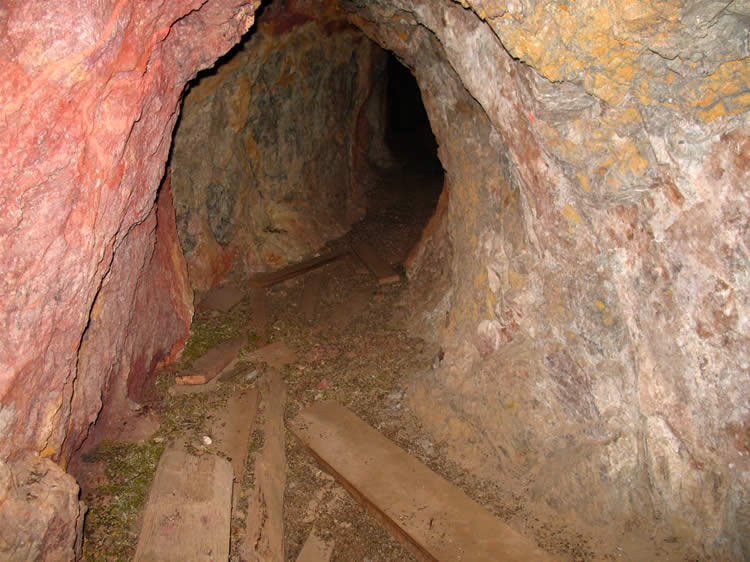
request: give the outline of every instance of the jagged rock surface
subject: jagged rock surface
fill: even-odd
[[[191,283],[198,290],[206,290],[221,280],[231,268],[240,277],[307,257],[327,241],[342,235],[361,214],[368,169],[384,152],[373,152],[382,142],[382,116],[385,53],[337,13],[314,7],[298,12],[296,6],[277,2],[264,10],[253,33],[218,71],[201,78],[191,89],[184,102],[183,114],[176,133],[172,160],[174,197],[180,238],[189,267]]]
[[[741,3],[664,6],[648,2],[622,4],[466,1],[456,2],[393,1],[345,2],[355,23],[414,67],[440,148],[450,194],[448,229],[453,250],[452,282],[432,310],[419,313],[431,323],[424,332],[435,334],[447,352],[440,368],[415,379],[412,402],[431,430],[453,444],[457,460],[488,477],[511,474],[550,506],[599,526],[616,520],[659,521],[720,557],[747,557],[750,450],[748,287],[750,201],[745,186],[750,178],[748,19]]]

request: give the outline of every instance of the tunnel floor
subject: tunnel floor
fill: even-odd
[[[311,531],[332,549],[332,560],[406,561],[415,559],[327,474],[288,430],[273,429],[271,391],[263,385],[277,371],[287,386],[283,418],[288,422],[304,408],[320,400],[336,400],[514,528],[563,561],[592,559],[591,547],[584,538],[538,519],[522,497],[480,480],[446,459],[443,449],[424,432],[408,405],[407,386],[411,376],[433,368],[441,360],[439,349],[407,334],[406,280],[383,286],[354,254],[348,254],[317,269],[246,296],[227,311],[198,306],[191,336],[180,362],[161,370],[157,379],[157,397],[136,412],[114,439],[132,441],[128,444],[105,443],[84,456],[77,473],[84,500],[90,507],[85,529],[84,551],[87,559],[130,558],[138,538],[146,491],[159,454],[167,443],[180,442],[189,454],[228,456],[221,448],[227,424],[247,422],[247,416],[228,418],[223,414],[232,398],[261,387],[243,480],[235,485],[238,496],[231,523],[231,560],[243,560],[247,545],[248,510],[252,510],[263,446],[278,437],[284,444],[286,459],[263,460],[266,471],[286,473],[283,506],[283,541],[286,560],[296,560]],[[367,218],[355,226],[350,236],[365,239],[391,264],[401,264],[414,246],[433,211],[443,178],[432,162],[418,166],[399,166],[384,172],[371,194]],[[175,386],[175,378],[189,371],[190,363],[217,344],[246,333],[247,341],[238,360],[207,385]],[[314,314],[303,313],[305,285],[317,276],[321,288]],[[268,344],[276,344],[275,353],[265,353]]]

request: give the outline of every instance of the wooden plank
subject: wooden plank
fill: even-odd
[[[373,247],[363,240],[355,240],[352,244],[352,248],[355,253],[363,263],[376,277],[380,285],[395,283],[400,280],[400,276],[395,271],[390,264],[386,263],[377,253]]]
[[[178,445],[170,445],[161,457],[150,491],[134,560],[138,562],[173,560],[212,561],[229,559],[230,517],[232,491],[232,468],[225,459],[212,455],[195,456],[188,453]]]
[[[186,385],[205,384],[213,379],[222,372],[225,367],[234,361],[242,347],[247,343],[247,334],[244,333],[216,346],[211,349],[193,363],[192,367],[183,375],[176,377],[176,384],[181,385]]]
[[[300,308],[301,315],[304,321],[308,324],[312,324],[315,318],[318,304],[320,299],[323,277],[320,273],[311,273],[305,277],[303,291],[301,299]]]
[[[313,269],[320,267],[345,255],[350,252],[349,248],[341,248],[329,252],[323,255],[295,264],[289,266],[273,272],[258,274],[251,278],[250,282],[253,287],[268,287],[278,283],[295,277]]]
[[[280,369],[287,365],[297,361],[296,352],[283,341],[278,341],[258,348],[247,354],[243,357],[246,361],[251,363],[256,362],[264,362],[269,366],[276,369]]]
[[[257,389],[250,389],[230,397],[225,408],[220,412],[212,425],[210,437],[213,439],[215,447],[224,454],[231,464],[234,477],[233,490],[233,509],[236,508],[239,497],[240,487],[244,472],[250,437],[252,433],[257,409],[258,395]]]
[[[286,386],[279,372],[272,369],[267,372],[261,387],[264,421],[263,425],[264,443],[255,463],[255,488],[250,499],[246,523],[247,532],[241,554],[243,559],[271,562],[284,562],[283,498],[286,480],[285,434],[284,423],[284,410],[286,398]]]
[[[217,310],[225,313],[230,311],[235,305],[241,301],[244,296],[243,290],[235,284],[228,284],[221,286],[212,288],[206,293],[197,306],[197,310]]]
[[[301,551],[295,562],[329,562],[333,553],[334,544],[331,542],[324,542],[313,530],[310,533]]]
[[[528,540],[497,519],[489,512],[413,457],[409,455],[341,405],[331,401],[323,401],[303,410],[290,425],[290,429],[321,463],[359,502],[421,560],[460,561],[550,561],[551,557]]]

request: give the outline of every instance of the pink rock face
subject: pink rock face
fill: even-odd
[[[185,336],[191,310],[175,240],[156,224],[167,226],[172,219],[169,198],[163,196],[157,213],[154,201],[161,180],[184,83],[235,44],[253,22],[252,2],[177,0],[166,5],[159,2],[69,2],[57,7],[40,3],[6,2],[0,15],[0,69],[4,77],[0,90],[0,200],[4,209],[0,216],[0,334],[0,459],[9,459],[28,449],[59,459],[79,446],[101,403],[111,399],[111,382],[130,376],[121,394],[139,395],[156,361],[169,354],[174,344]],[[101,353],[106,369],[92,369],[91,356]],[[174,312],[154,322],[159,312],[171,308]]]

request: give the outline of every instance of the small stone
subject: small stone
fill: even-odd
[[[212,440],[209,436],[205,435],[204,437],[203,435],[202,441],[204,445],[209,446],[212,444]]]

